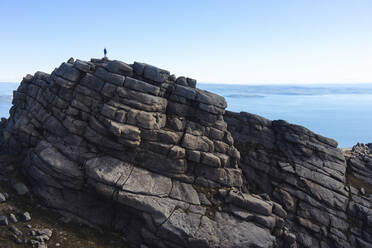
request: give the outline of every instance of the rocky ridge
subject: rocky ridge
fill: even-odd
[[[354,186],[360,186],[354,182],[348,182],[348,177],[354,176],[354,170],[347,174],[347,168],[351,168],[352,159],[346,165],[345,154],[337,146],[337,142],[331,139],[320,136],[303,127],[290,124],[284,121],[270,121],[259,116],[246,113],[237,113],[227,112],[223,118],[228,124],[228,128],[235,140],[235,145],[241,152],[242,156],[240,165],[247,180],[248,188],[255,192],[266,192],[273,201],[281,205],[287,213],[285,220],[287,226],[295,234],[298,247],[372,247],[371,230],[371,195],[365,195]],[[363,162],[359,161],[359,165],[369,167]]]
[[[49,74],[40,72],[25,77],[14,95],[10,118],[2,123],[3,127],[1,141],[3,151],[24,155],[22,170],[32,187],[32,191],[49,207],[69,216],[73,215],[76,221],[97,225],[121,233],[135,247],[366,247],[372,246],[370,199],[348,183],[345,156],[337,147],[337,142],[313,133],[307,129],[280,121],[270,121],[255,115],[225,111],[227,104],[223,97],[196,88],[196,80],[184,77],[176,77],[165,70],[146,64],[136,62],[130,65],[120,61],[93,59],[88,62],[71,59]]]

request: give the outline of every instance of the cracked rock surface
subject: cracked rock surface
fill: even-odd
[[[93,59],[88,62],[79,60],[63,63],[50,74],[40,72],[25,77],[14,95],[10,118],[2,123],[1,143],[3,151],[24,156],[22,170],[35,194],[49,207],[67,215],[73,215],[84,222],[120,233],[135,247],[321,247],[372,247],[370,201],[368,195],[360,195],[357,189],[347,183],[347,165],[344,154],[337,147],[337,142],[314,133],[302,127],[289,124],[283,121],[272,121],[246,113],[234,113],[226,111],[227,103],[223,97],[196,88],[196,80],[184,77],[176,77],[165,70],[146,64],[136,62],[130,65],[120,61]]]
[[[369,161],[364,153],[358,152],[357,146],[353,148],[353,157],[347,156],[337,147],[337,142],[331,139],[320,136],[303,127],[290,124],[284,121],[270,121],[259,116],[247,113],[237,113],[227,112],[224,118],[235,141],[235,145],[241,153],[240,166],[246,179],[247,187],[253,191],[268,194],[271,200],[277,203],[277,213],[286,212],[284,226],[291,232],[296,244],[292,247],[372,247],[372,222],[368,221],[372,216],[370,195],[361,194],[358,190],[359,184],[349,178],[353,177],[354,171],[363,175],[368,176],[367,172],[361,172],[355,168],[369,169]],[[283,246],[291,234],[281,240]],[[350,169],[353,173],[346,173]]]

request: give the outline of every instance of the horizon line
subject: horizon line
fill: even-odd
[[[283,82],[275,82],[255,83],[233,83],[219,82],[201,81],[197,81],[197,84],[205,84],[224,85],[241,85],[260,86],[265,85],[269,86],[284,85],[367,85],[372,84],[372,80],[371,82],[316,82],[312,83],[312,82],[307,83],[301,82],[297,83],[291,82],[281,83]]]

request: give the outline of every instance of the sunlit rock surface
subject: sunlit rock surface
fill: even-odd
[[[25,77],[14,95],[10,118],[2,123],[2,149],[7,152],[24,156],[22,170],[32,186],[32,192],[42,199],[46,206],[90,223],[120,233],[135,246],[162,247],[357,247],[372,247],[372,218],[369,195],[347,183],[347,167],[344,155],[337,147],[337,142],[314,133],[302,127],[289,124],[284,121],[270,121],[255,115],[225,111],[227,104],[223,97],[196,88],[196,80],[185,77],[176,77],[165,70],[146,64],[136,62],[130,65],[120,61],[93,59],[89,62],[69,60],[50,74],[40,72]],[[357,173],[368,177],[360,167],[353,165]]]

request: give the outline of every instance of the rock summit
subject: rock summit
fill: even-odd
[[[48,74],[40,72],[25,77],[14,95],[9,119],[3,120],[1,140],[2,151],[23,156],[22,171],[31,186],[31,191],[43,201],[46,206],[79,221],[120,233],[135,247],[258,247],[262,248],[279,247],[287,248],[304,247],[326,248],[337,247],[372,247],[372,225],[371,198],[367,191],[362,194],[359,187],[349,181],[349,175],[357,174],[355,181],[363,181],[364,188],[369,187],[370,160],[359,154],[356,147],[348,157],[338,148],[336,141],[316,134],[305,128],[282,121],[271,121],[252,114],[225,111],[227,104],[222,96],[196,88],[196,80],[185,77],[176,77],[168,71],[143,63],[126,64],[120,61],[104,59],[93,59],[89,62],[71,59]]]

